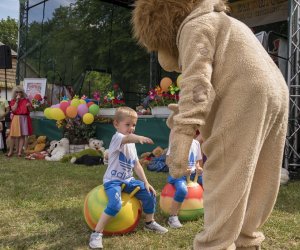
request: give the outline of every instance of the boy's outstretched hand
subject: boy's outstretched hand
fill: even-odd
[[[139,136],[138,141],[140,144],[145,144],[143,143],[148,144],[154,144],[154,142],[152,141],[153,140],[147,137],[141,136]]]

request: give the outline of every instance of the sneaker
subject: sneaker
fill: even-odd
[[[144,230],[147,230],[163,234],[168,232],[168,230],[164,227],[160,225],[155,221],[153,221],[149,224],[145,224],[144,228],[146,229]]]
[[[94,249],[99,248],[103,249],[102,238],[103,234],[101,233],[95,232],[91,234],[89,244],[90,248]]]
[[[170,216],[168,220],[168,225],[172,228],[181,228],[183,226],[180,222],[178,218],[178,216]]]

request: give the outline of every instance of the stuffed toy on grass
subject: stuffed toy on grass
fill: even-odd
[[[71,158],[70,162],[74,164],[90,166],[98,165],[102,165],[104,164],[103,157],[101,156],[95,156],[87,154],[85,154],[79,157],[75,157],[75,156]]]
[[[27,155],[30,154],[40,152],[44,150],[46,146],[46,142],[47,138],[46,136],[39,136],[36,140],[36,142],[34,148],[30,150],[30,149],[25,150],[25,152]]]
[[[92,148],[88,148],[81,151],[69,154],[64,155],[64,156],[61,160],[61,162],[70,162],[72,158],[76,158],[72,160],[74,161],[75,163],[76,159],[82,157],[83,155],[87,155],[91,156],[102,157],[103,159],[103,155],[102,151],[93,149]]]
[[[204,140],[202,148],[207,160],[204,166],[203,180],[204,184],[204,229],[194,239],[194,249],[208,250],[231,249],[249,250],[260,249],[265,236],[257,229],[264,224],[271,212],[276,200],[280,183],[280,176],[287,125],[289,96],[286,83],[280,71],[253,33],[246,25],[226,14],[228,10],[226,0],[136,0],[133,13],[134,34],[140,45],[146,47],[148,51],[157,51],[160,65],[167,71],[176,71],[181,73],[180,88],[180,99],[178,105],[170,106],[174,113],[169,117],[168,125],[175,132],[170,145],[170,154],[168,164],[172,177],[179,178],[185,174],[189,150],[195,132],[198,128]]]
[[[34,150],[35,147],[37,143],[37,139],[36,135],[29,135],[27,139],[27,148],[26,146],[25,152],[27,155],[27,152]]]
[[[101,151],[104,155],[105,150],[104,145],[103,147],[104,143],[102,140],[94,139],[96,138],[92,138],[90,139],[89,140],[88,146],[87,144],[85,147],[85,149],[93,149],[97,151]]]
[[[54,141],[50,143],[49,155],[44,158],[48,161],[60,161],[63,157],[65,155],[69,153],[69,140],[66,138],[62,138],[62,139],[58,141]]]
[[[153,152],[148,152],[142,153],[139,159],[140,163],[143,167],[147,167],[149,163],[150,163],[152,158],[161,156],[163,154],[164,150],[159,146],[157,147],[156,148],[151,151]]]

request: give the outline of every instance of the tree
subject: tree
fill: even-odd
[[[12,18],[8,17],[5,21],[5,19],[1,19],[0,22],[0,42],[1,42],[9,46],[14,50],[17,51],[17,47],[18,31],[18,24],[16,20]]]

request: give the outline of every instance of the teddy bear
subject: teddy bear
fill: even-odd
[[[88,145],[85,146],[85,149],[91,148],[89,149],[95,149],[97,151],[101,151],[103,155],[105,151],[105,148],[103,147],[104,143],[102,140],[98,140],[98,139],[91,138],[90,140],[89,138],[89,142]]]
[[[29,135],[27,139],[27,146],[25,152],[27,155],[27,151],[31,151],[34,150],[35,147],[37,143],[37,139],[36,135],[32,134],[34,135]]]
[[[46,141],[47,137],[45,136],[40,136],[36,139],[36,143],[33,149],[28,149],[28,146],[27,149],[26,148],[25,152],[27,155],[30,154],[40,152],[44,150],[46,146]]]
[[[161,156],[164,152],[165,150],[159,146],[155,148],[154,148],[152,152],[148,152],[142,153],[139,160],[141,165],[144,167],[147,167],[153,157],[157,157]]]
[[[48,161],[60,161],[63,157],[65,154],[69,153],[69,140],[66,138],[62,138],[60,141],[52,142],[50,144],[49,156],[47,156],[44,158]]]

